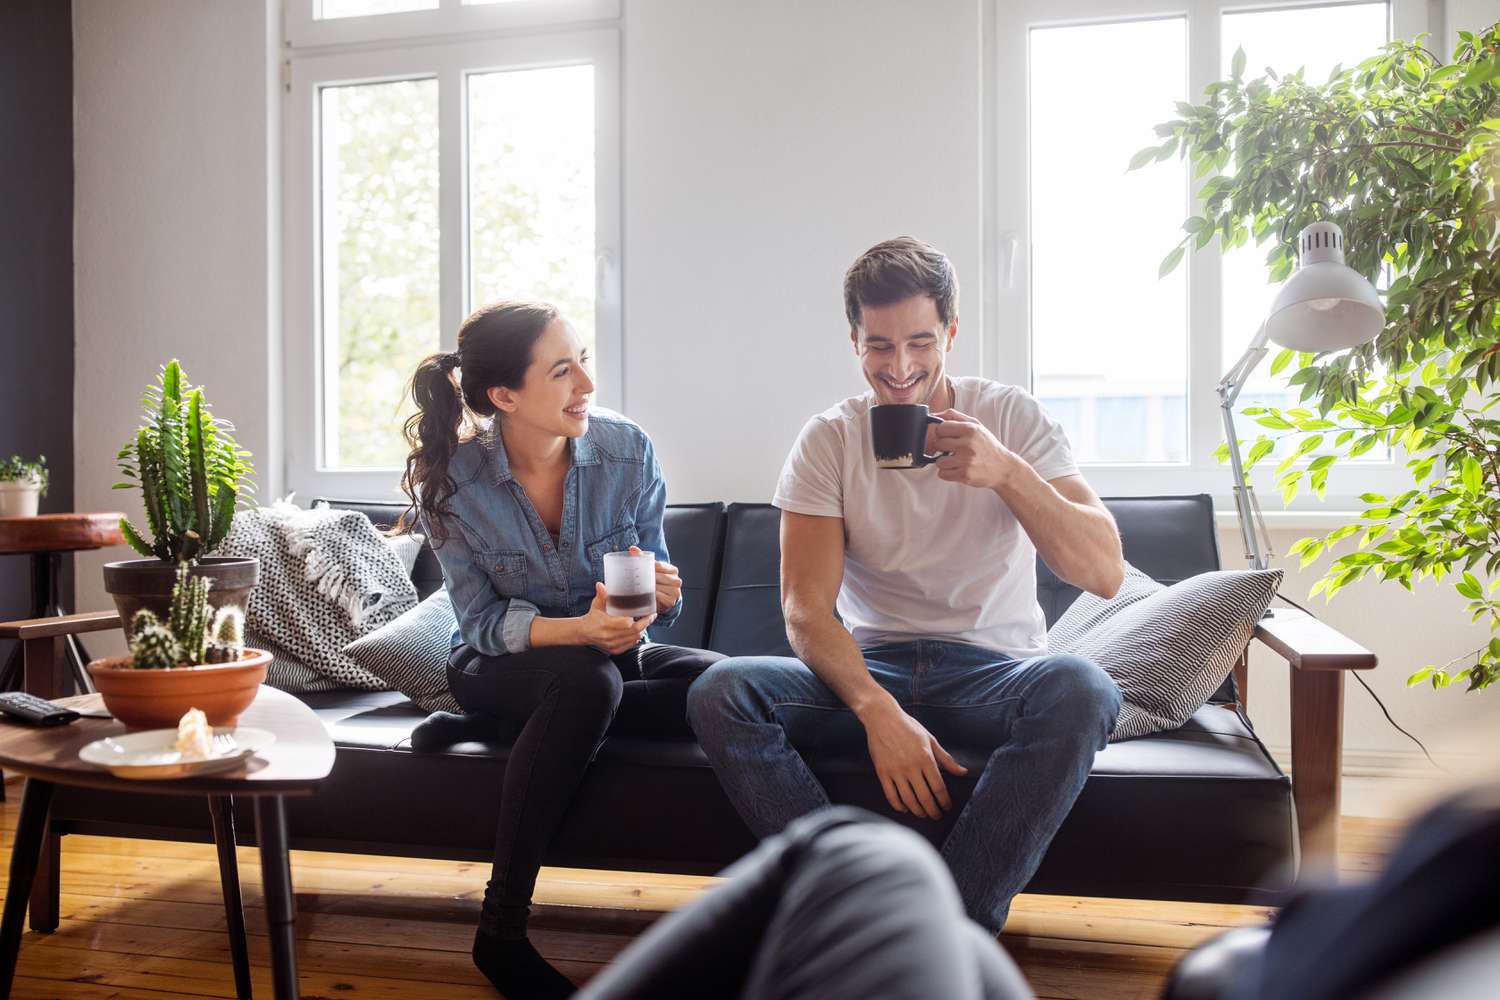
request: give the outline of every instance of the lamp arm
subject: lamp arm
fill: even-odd
[[[1243,465],[1235,423],[1233,407],[1245,383],[1267,351],[1267,327],[1263,322],[1246,351],[1219,383],[1217,389],[1234,480],[1234,498],[1247,559],[1254,569],[1266,569],[1272,552],[1264,519]]]

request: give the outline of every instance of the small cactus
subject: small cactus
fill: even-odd
[[[209,612],[208,593],[211,581],[205,577],[191,575],[189,563],[180,563],[171,599],[170,629],[180,645],[184,664],[204,663],[204,650],[208,637]]]
[[[138,669],[168,669],[177,665],[181,660],[181,648],[176,639],[166,626],[158,623],[146,626],[136,634],[131,644],[134,666]]]
[[[135,667],[141,669],[162,669],[196,664],[237,662],[243,656],[243,614],[238,608],[222,608],[211,619],[208,597],[211,581],[205,577],[193,577],[189,563],[180,563],[171,597],[170,613],[165,623],[149,610],[143,609],[132,616],[130,645]]]
[[[243,613],[236,607],[222,607],[215,613],[211,630],[212,637],[205,646],[205,663],[225,663],[236,662],[242,658],[244,648],[243,627]]]

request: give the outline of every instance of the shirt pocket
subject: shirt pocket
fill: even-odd
[[[630,547],[639,544],[639,535],[634,525],[628,525],[613,530],[607,534],[587,544],[586,551],[594,580],[602,582],[604,578],[603,565],[604,554],[615,551],[625,551]]]
[[[476,550],[473,554],[474,561],[487,575],[496,593],[501,597],[525,599],[528,575],[526,554],[520,551],[502,550]]]

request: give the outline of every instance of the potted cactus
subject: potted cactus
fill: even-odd
[[[48,474],[45,456],[40,456],[36,462],[28,461],[15,454],[8,459],[0,461],[0,516],[15,517],[31,517],[37,515],[39,499],[47,494]]]
[[[173,728],[190,708],[203,710],[211,726],[234,726],[240,714],[253,700],[272,658],[268,652],[244,647],[243,612],[233,605],[213,608],[209,600],[213,582],[184,563],[178,567],[165,617],[143,607],[128,621],[129,655],[95,660],[87,667],[109,711],[127,726],[137,728]]]
[[[144,424],[117,454],[124,479],[113,488],[140,490],[145,511],[144,531],[125,517],[120,526],[127,541],[144,558],[110,563],[104,567],[104,581],[125,623],[133,622],[137,612],[144,608],[163,618],[180,563],[189,565],[193,574],[211,579],[210,605],[243,608],[258,577],[258,559],[212,556],[229,531],[237,508],[247,502],[251,491],[249,454],[236,444],[231,423],[213,416],[201,388],[190,386],[178,360],[164,365],[157,382],[144,395]]]

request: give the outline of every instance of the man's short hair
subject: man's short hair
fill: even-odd
[[[948,327],[956,314],[959,290],[955,269],[946,255],[928,243],[912,237],[904,236],[882,242],[865,251],[849,268],[844,278],[844,295],[846,314],[852,330],[860,328],[863,308],[888,306],[917,295],[926,295],[934,301],[943,326]]]

